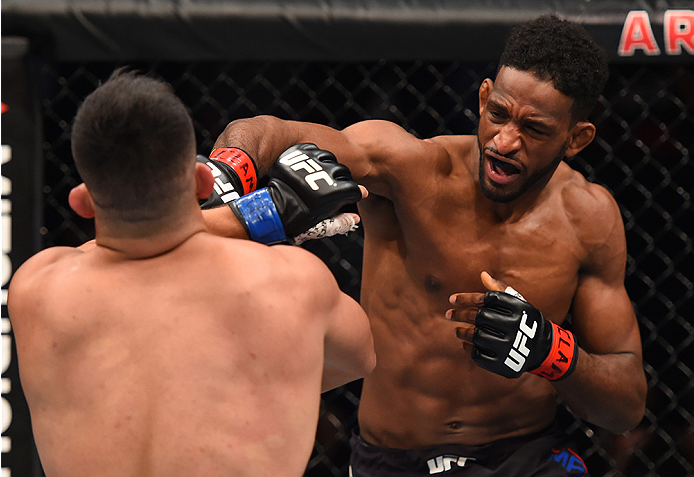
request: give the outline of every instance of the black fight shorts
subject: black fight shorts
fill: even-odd
[[[583,460],[576,452],[565,433],[555,424],[542,431],[529,435],[505,439],[479,446],[468,446],[453,444],[413,449],[395,449],[380,447],[366,442],[355,430],[350,441],[352,452],[350,462],[350,477],[422,477],[426,476],[507,477],[576,477],[589,475]]]

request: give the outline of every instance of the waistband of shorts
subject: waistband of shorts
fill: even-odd
[[[468,456],[483,459],[489,456],[498,457],[502,454],[507,455],[511,454],[519,448],[530,441],[552,435],[562,435],[564,434],[556,421],[553,421],[550,425],[543,429],[532,433],[505,438],[493,441],[480,445],[471,445],[448,443],[424,447],[404,449],[392,448],[384,447],[373,444],[365,440],[360,434],[358,427],[353,430],[353,438],[357,440],[358,445],[370,450],[383,454],[394,456],[412,455],[413,452],[422,455],[444,453],[464,454]]]

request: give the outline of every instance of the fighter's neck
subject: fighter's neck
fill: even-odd
[[[135,260],[151,258],[164,254],[176,248],[198,233],[207,232],[201,214],[199,216],[174,220],[158,224],[152,224],[146,227],[138,226],[127,227],[122,224],[116,224],[95,220],[96,236],[95,242],[100,252],[110,256],[117,260]]]
[[[551,183],[553,175],[549,175],[531,186],[528,190],[512,201],[504,203],[491,200],[484,196],[478,180],[476,186],[477,192],[481,206],[486,208],[495,219],[501,222],[515,222],[521,219],[542,203],[551,191],[552,185]]]

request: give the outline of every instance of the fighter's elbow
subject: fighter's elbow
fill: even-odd
[[[622,433],[630,431],[639,425],[643,419],[645,414],[646,406],[646,390],[644,386],[643,394],[642,392],[636,400],[636,403],[632,407],[629,413],[625,416],[624,425],[620,433]]]
[[[644,382],[643,389],[640,389],[636,392],[632,393],[631,399],[623,400],[619,412],[612,413],[605,428],[613,434],[622,434],[632,430],[640,424],[645,414],[646,406],[646,387]]]
[[[645,412],[645,406],[642,408],[628,413],[624,413],[618,418],[612,419],[608,426],[606,426],[608,431],[614,434],[623,434],[636,428],[642,420]]]
[[[367,355],[364,360],[363,373],[364,376],[369,375],[375,368],[377,361],[376,354],[372,348],[371,350]]]

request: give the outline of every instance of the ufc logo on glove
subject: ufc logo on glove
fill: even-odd
[[[528,339],[532,340],[535,336],[537,330],[538,324],[537,322],[533,322],[532,328],[527,325],[528,314],[523,310],[521,319],[514,343],[504,363],[515,372],[519,372],[522,368],[531,351],[526,346]]]
[[[220,169],[215,166],[214,161],[207,161],[206,164],[211,170],[215,181],[214,190],[225,204],[240,197],[239,192],[235,189],[234,185]]]
[[[257,168],[253,159],[241,149],[233,147],[222,147],[214,150],[209,160],[199,154],[196,159],[210,168],[215,179],[215,188],[211,196],[200,201],[201,208],[206,209],[228,204],[245,229],[249,238],[255,241],[266,244],[280,243],[286,241],[299,244],[306,240],[352,231],[357,223],[347,213],[334,217],[343,206],[357,202],[361,197],[359,186],[353,181],[348,168],[338,163],[334,155],[310,143],[302,143],[289,148],[274,162],[266,188],[255,190],[257,182]]]
[[[319,190],[319,187],[316,181],[323,180],[330,186],[334,186],[335,183],[328,173],[313,159],[300,150],[295,150],[285,155],[280,156],[279,163],[290,167],[294,172],[303,169],[308,173],[304,178],[304,179],[309,186],[315,191]]]
[[[472,359],[482,368],[508,378],[517,378],[526,372],[540,376],[549,380],[558,380],[569,376],[575,368],[579,349],[571,332],[544,318],[540,311],[515,293],[488,291],[485,295],[483,306],[479,308],[476,318],[473,344]]]

